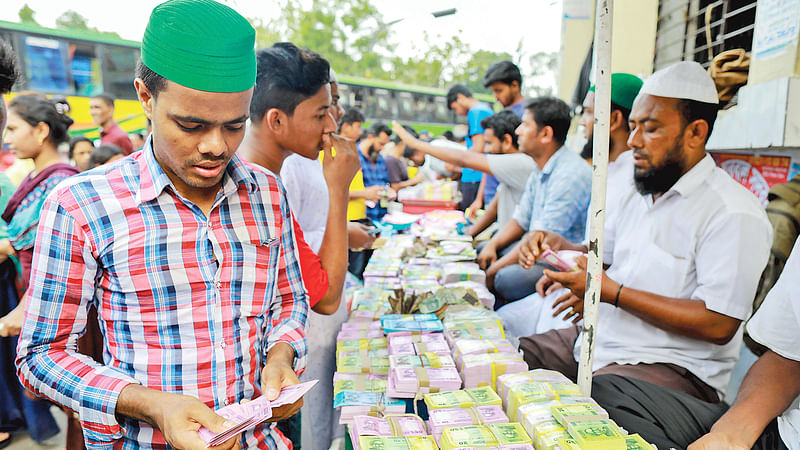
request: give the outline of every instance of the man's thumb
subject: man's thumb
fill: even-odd
[[[195,418],[199,423],[210,430],[215,433],[221,433],[235,426],[236,424],[217,414],[210,409],[206,407],[204,408],[199,408]]]

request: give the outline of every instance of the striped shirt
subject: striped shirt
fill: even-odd
[[[114,415],[119,392],[131,382],[158,390],[196,397],[213,409],[261,395],[261,373],[269,348],[282,341],[295,348],[294,371],[302,372],[307,351],[304,330],[308,306],[297,255],[297,242],[284,189],[274,176],[233,156],[209,215],[179,195],[155,158],[149,139],[143,150],[116,163],[92,170],[66,180],[48,197],[43,208],[34,254],[29,301],[17,356],[18,374],[27,388],[79,413],[89,448],[165,448],[163,436],[149,424]],[[104,365],[77,354],[77,339],[85,330],[88,305],[96,305],[104,340]],[[263,424],[243,434],[244,448],[285,449],[292,445],[270,424]]]

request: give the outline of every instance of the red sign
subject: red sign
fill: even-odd
[[[713,158],[719,167],[726,171],[729,175],[756,195],[762,204],[766,205],[768,192],[773,185],[787,182],[791,160],[789,156],[759,156],[750,154],[718,153],[712,153]]]

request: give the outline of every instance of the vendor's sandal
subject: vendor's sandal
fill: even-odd
[[[13,440],[13,435],[9,433],[5,433],[3,434],[7,434],[7,438],[3,440],[0,440],[0,450],[9,446]]]

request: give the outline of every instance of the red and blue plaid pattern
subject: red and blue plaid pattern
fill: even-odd
[[[281,183],[263,169],[244,163],[235,156],[227,168],[223,185],[208,216],[178,194],[155,159],[149,140],[144,150],[118,162],[65,180],[48,198],[42,212],[34,254],[29,301],[18,350],[17,371],[27,388],[79,413],[89,448],[165,448],[162,434],[146,423],[114,416],[118,393],[131,382],[158,390],[194,396],[213,409],[261,395],[261,373],[269,348],[282,341],[296,349],[295,371],[303,371],[307,351],[304,330],[308,307],[297,256],[292,218]],[[77,338],[84,332],[88,306],[97,306],[105,343],[103,365],[77,353]],[[284,449],[291,445],[268,423],[244,434],[243,448]]]

